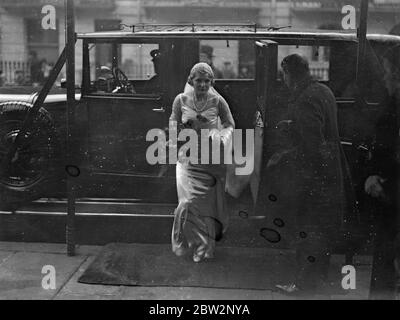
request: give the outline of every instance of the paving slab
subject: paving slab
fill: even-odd
[[[75,273],[57,294],[54,300],[79,300],[83,299],[96,300],[102,300],[106,299],[109,300],[120,299],[122,292],[122,287],[118,286],[94,285],[90,285],[77,282],[79,278],[90,264],[92,263],[96,256],[89,256],[79,267]]]
[[[115,300],[194,300],[210,299],[213,300],[229,299],[242,300],[263,300],[272,299],[271,291],[251,290],[234,290],[220,289],[202,288],[180,287],[138,287],[94,285],[82,284],[77,281],[84,271],[93,261],[95,257],[91,256],[81,265],[77,271],[60,291],[55,298],[57,300],[78,300],[83,299],[104,300],[104,299]]]
[[[14,252],[2,251],[0,251],[0,265],[6,261],[8,259],[14,254]]]
[[[57,295],[54,299],[55,300],[71,300],[75,301],[82,300],[87,300],[91,301],[96,300],[121,300],[120,296],[118,294],[112,295],[102,294],[98,295],[94,294],[85,295],[79,294],[69,293],[65,293],[61,295]]]
[[[48,243],[37,243],[15,242],[0,242],[0,251],[13,251],[30,252],[49,253],[66,254],[66,244]]]
[[[299,298],[282,295],[276,291],[262,290],[223,289],[186,287],[141,287],[90,285],[78,283],[78,279],[95,258],[96,254],[101,250],[102,246],[76,246],[77,255],[73,257],[67,257],[65,244],[0,242],[0,299],[47,299],[70,300],[131,300],[135,299],[158,300],[201,300],[205,299],[214,300],[290,300]],[[345,294],[336,294],[315,296],[308,299],[363,300],[368,298],[369,287],[371,272],[371,256],[355,256],[354,263],[356,270],[356,290],[350,290]],[[41,284],[44,276],[41,272],[44,265],[53,265],[56,270],[56,290],[44,290]],[[331,272],[338,275],[344,262],[344,256],[333,256],[331,263]]]
[[[86,256],[67,257],[66,255],[60,254],[29,252],[17,252],[10,257],[0,265],[0,300],[20,300],[43,299],[52,299],[71,277],[86,258]],[[42,279],[47,274],[42,274],[42,268],[46,265],[54,266],[56,273],[56,288],[47,290],[43,289],[42,284]]]
[[[332,299],[339,300],[368,300],[370,282],[372,267],[369,263],[358,265],[358,263],[355,263],[356,277],[356,288],[347,290],[347,294],[343,295],[332,295]]]
[[[67,254],[67,249],[66,244],[58,243],[36,243],[14,242],[0,242],[0,251],[14,251],[31,252],[48,253]],[[76,255],[95,255],[99,253],[102,247],[103,246],[78,245],[76,245]]]
[[[340,294],[336,293],[316,295],[317,296],[301,297],[289,296],[273,291],[272,294],[273,300],[299,300],[297,299],[306,300],[367,300],[369,292],[369,284],[371,273],[371,266],[367,264],[366,265],[356,266],[356,289],[350,289],[346,291],[343,290]]]
[[[353,264],[356,271],[356,289],[345,291],[340,289],[340,283],[343,276],[341,272],[342,267],[345,263],[344,255],[332,255],[330,263],[329,277],[334,284],[334,288],[331,289],[323,294],[312,296],[306,296],[298,297],[285,295],[277,291],[273,291],[272,294],[273,300],[350,300],[363,300],[368,299],[370,275],[371,275],[371,267],[372,257],[364,256],[355,256]]]
[[[285,295],[281,293],[273,291],[272,294],[272,300],[330,300],[333,298],[329,295],[319,294],[318,295],[308,296],[303,296],[299,297],[295,296]]]
[[[278,292],[272,291],[271,296],[272,294],[272,300],[297,300],[300,299],[294,296],[285,295]]]
[[[365,265],[370,266],[372,265],[373,257],[371,256],[359,255],[355,255],[353,259],[353,262],[355,266],[360,265]]]
[[[76,248],[76,253],[79,255],[95,256],[96,255],[100,252],[103,247],[104,246],[99,246],[81,245],[77,245]]]
[[[199,300],[272,300],[272,295],[270,290],[248,290],[226,289],[207,288],[185,287],[125,287],[122,296],[122,300]]]

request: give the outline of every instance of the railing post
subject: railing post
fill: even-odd
[[[356,76],[357,86],[362,87],[363,72],[365,64],[366,44],[367,40],[366,36],[367,34],[367,30],[368,10],[369,0],[361,0],[360,16],[360,20],[359,27],[357,31],[357,35],[359,43],[358,45],[357,62]]]
[[[75,39],[74,1],[74,0],[66,0],[66,57],[67,93],[67,154],[67,165],[73,165],[72,143],[74,142],[73,135],[74,131],[75,117]],[[67,174],[67,191],[68,195],[67,214],[66,238],[67,250],[68,256],[75,256],[75,185],[74,178]]]

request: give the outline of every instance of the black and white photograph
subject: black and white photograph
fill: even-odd
[[[125,300],[146,302],[138,307],[143,319],[165,318],[219,317],[255,319],[262,313],[254,302],[280,300],[400,300],[400,43],[400,0],[7,0],[0,0],[0,300]]]

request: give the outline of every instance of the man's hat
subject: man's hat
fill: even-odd
[[[213,47],[209,45],[202,45],[200,48],[200,52],[205,54],[209,57],[213,57]]]
[[[150,51],[150,55],[151,55],[153,59],[159,58],[161,55],[161,53],[159,49],[155,49]]]

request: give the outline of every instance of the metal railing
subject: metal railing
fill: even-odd
[[[0,60],[0,68],[3,72],[2,77],[2,86],[9,85],[17,85],[30,84],[30,66],[29,62],[24,61],[20,61]],[[142,65],[135,65],[131,66],[125,70],[127,76],[131,79],[142,80],[146,80],[154,75],[154,69],[153,64],[144,64]],[[329,63],[310,63],[310,71],[313,77],[314,77],[318,80],[327,81],[329,78]]]
[[[52,5],[58,8],[64,8],[64,0],[0,0],[0,7],[9,8],[22,8],[41,7],[45,5]],[[114,9],[116,5],[115,0],[75,0],[75,4],[77,8],[99,8]]]
[[[1,81],[3,85],[22,85],[30,81],[30,63],[26,61],[16,60],[13,61],[9,60],[0,60],[0,69],[2,72],[1,78],[2,77]]]
[[[240,0],[146,0],[142,2],[142,7],[181,7],[190,6],[211,7],[258,7],[266,0],[244,0],[246,1]]]

